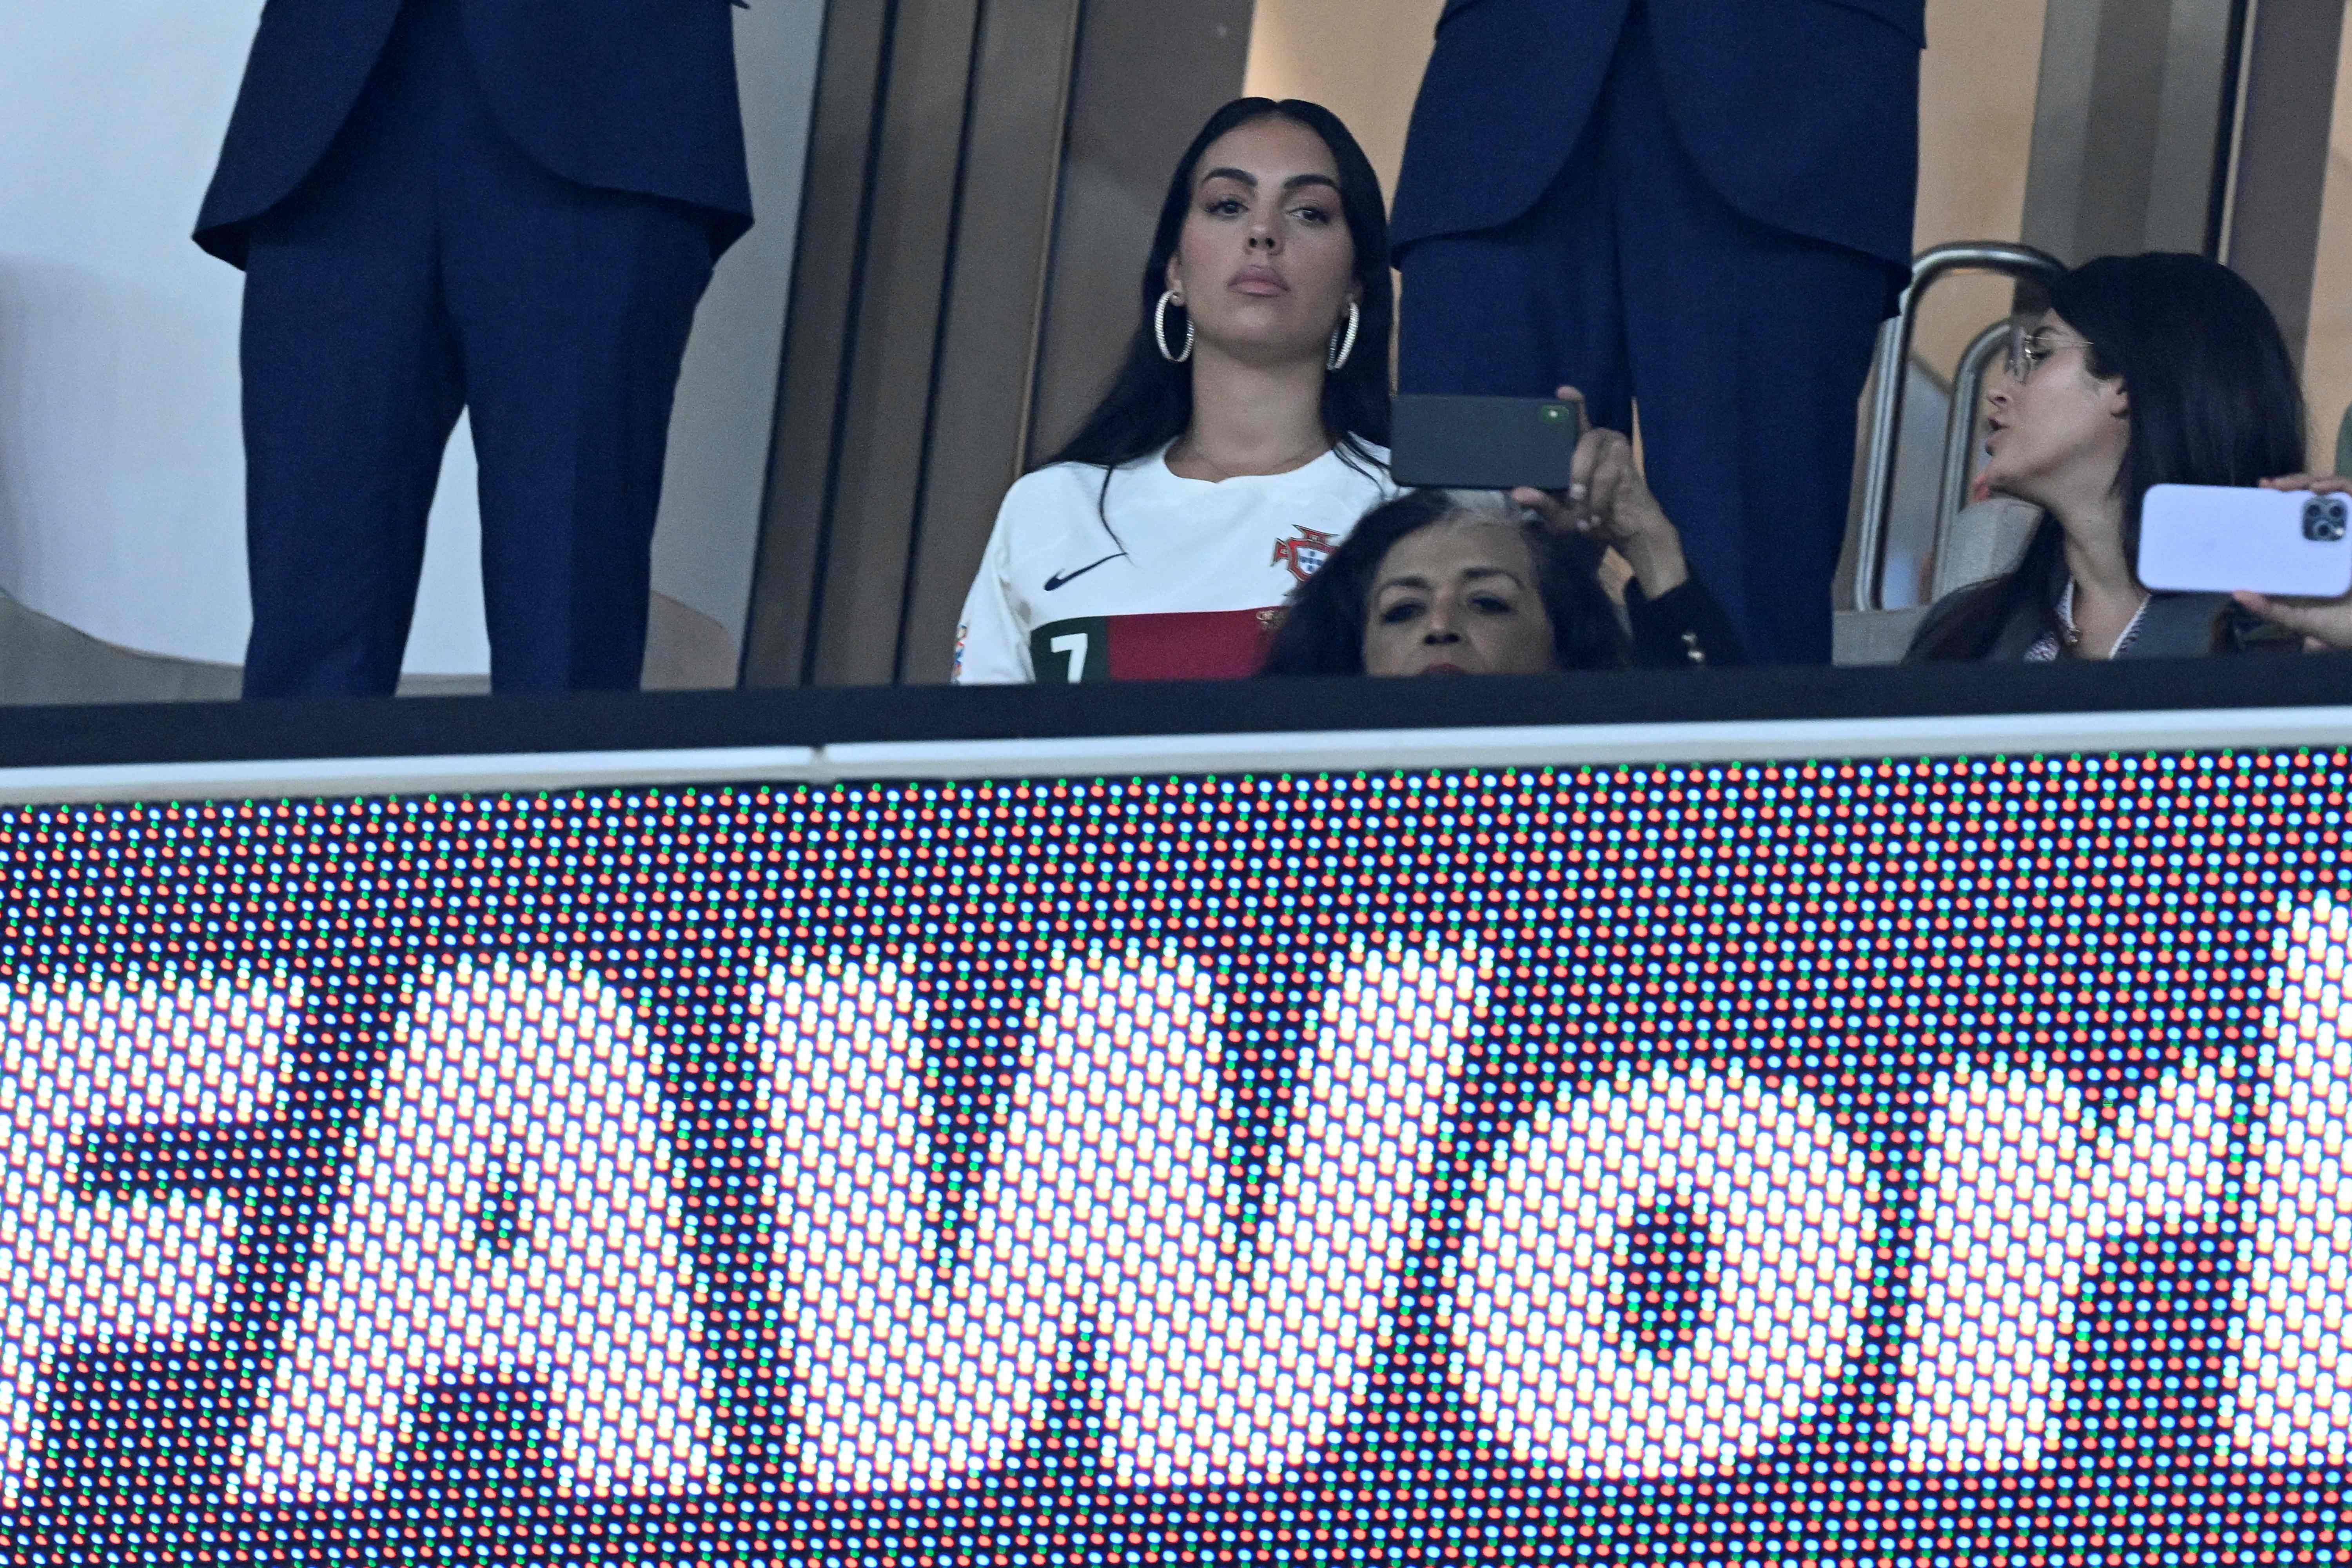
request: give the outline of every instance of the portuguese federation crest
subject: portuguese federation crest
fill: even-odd
[[[1272,563],[1286,565],[1297,580],[1303,584],[1325,564],[1336,542],[1332,535],[1301,526],[1294,536],[1279,541],[1273,548]]]

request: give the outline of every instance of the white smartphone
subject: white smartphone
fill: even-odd
[[[2167,484],[2150,488],[2143,503],[2137,572],[2143,585],[2154,591],[2228,593],[2242,589],[2265,595],[2336,598],[2352,591],[2352,497],[2242,488]]]

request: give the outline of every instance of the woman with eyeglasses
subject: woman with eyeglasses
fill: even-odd
[[[2045,514],[2015,570],[1939,599],[1922,624],[1906,656],[1911,660],[2027,660],[2185,657],[2241,650],[2267,631],[2252,606],[2215,594],[2150,594],[2135,575],[2141,500],[2158,483],[2248,487],[2297,474],[2305,466],[2305,414],[2294,366],[2274,317],[2251,287],[2228,268],[2192,254],[2100,258],[2065,274],[2052,286],[2050,310],[2018,325],[2005,374],[1990,390],[1984,488],[2035,505]]]
[[[1118,378],[1080,430],[1051,462],[1018,480],[1005,497],[961,618],[953,679],[960,683],[1075,682],[1120,679],[1244,677],[1256,669],[1286,595],[1314,573],[1361,515],[1396,492],[1388,473],[1392,289],[1384,201],[1376,173],[1344,124],[1314,103],[1244,98],[1213,114],[1175,167],[1144,273],[1137,326]]]

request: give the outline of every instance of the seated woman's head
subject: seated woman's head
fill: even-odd
[[[1263,670],[1269,675],[1343,674],[1397,676],[1454,674],[1532,674],[1553,670],[1619,668],[1627,662],[1626,639],[1614,608],[1597,580],[1598,548],[1582,539],[1546,531],[1495,493],[1418,490],[1370,511],[1292,598]]]
[[[2017,323],[2007,370],[1990,390],[1984,482],[1991,490],[2027,500],[2065,521],[2097,510],[2101,500],[2117,500],[2126,528],[2133,528],[2146,490],[2158,483],[2246,486],[2303,467],[2305,437],[2301,396],[2294,366],[2276,321],[2256,291],[2234,272],[2200,256],[2158,253],[2095,259],[2062,276],[2052,287],[2050,309]]]
[[[2052,647],[2086,658],[2114,658],[2129,646],[2175,652],[2163,637],[2135,643],[2150,597],[2136,578],[2141,502],[2156,484],[2249,487],[2304,466],[2303,404],[2294,366],[2274,317],[2249,284],[2227,268],[2199,256],[2158,253],[2099,258],[2065,273],[2051,286],[2049,308],[2015,324],[2007,367],[1988,393],[1985,489],[2039,506],[2045,514],[2014,571],[1953,594],[1927,619],[1911,650],[1912,658],[2043,658]]]

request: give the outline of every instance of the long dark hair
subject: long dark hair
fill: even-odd
[[[1555,533],[1526,521],[1499,496],[1421,489],[1381,504],[1365,515],[1318,571],[1294,591],[1260,674],[1266,675],[1360,675],[1367,607],[1380,565],[1398,542],[1421,530],[1465,515],[1517,525],[1524,530],[1538,572],[1537,590],[1550,619],[1557,669],[1622,668],[1629,661],[1629,642],[1596,575],[1601,552],[1587,540]]]
[[[2121,378],[2129,397],[2129,440],[2118,477],[2126,559],[2136,560],[2141,503],[2150,487],[2168,483],[2241,487],[2302,469],[2306,452],[2304,403],[2293,360],[2275,319],[2258,293],[2236,273],[2200,256],[2173,252],[2097,258],[2066,273],[2050,288],[2051,309],[2087,342],[2086,365],[2095,378]],[[1984,658],[2016,616],[2031,608],[2047,616],[2051,607],[2037,602],[2059,570],[2064,540],[2056,521],[2044,517],[2015,571],[1973,588],[1910,653],[1915,659]]]
[[[1365,445],[1388,446],[1391,415],[1389,376],[1394,310],[1385,202],[1377,174],[1352,134],[1333,112],[1310,101],[1246,98],[1229,102],[1212,116],[1186,151],[1171,176],[1142,278],[1141,315],[1117,377],[1078,432],[1049,460],[1102,466],[1108,471],[1163,448],[1189,426],[1193,413],[1192,366],[1169,362],[1159,351],[1152,321],[1192,205],[1193,178],[1202,157],[1213,142],[1240,125],[1267,119],[1286,119],[1313,131],[1327,144],[1338,169],[1341,207],[1353,241],[1360,320],[1358,341],[1346,367],[1326,378],[1321,414],[1327,436],[1345,455],[1366,460]],[[1171,309],[1170,331],[1181,336],[1181,311]]]

